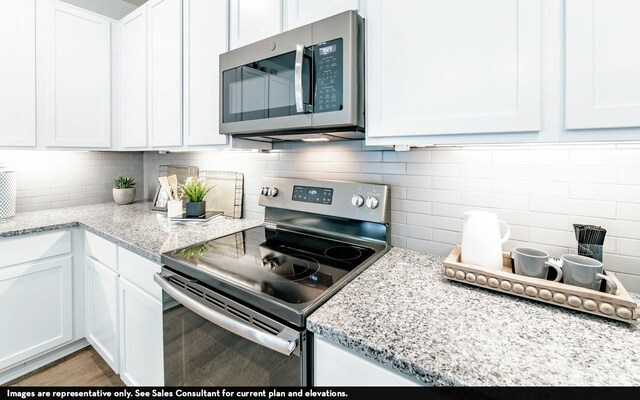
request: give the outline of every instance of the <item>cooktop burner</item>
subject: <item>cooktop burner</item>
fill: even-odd
[[[302,308],[322,295],[346,275],[381,249],[343,242],[337,240],[262,226],[258,226],[238,233],[171,252],[169,259],[164,261],[168,267],[177,269],[213,287],[231,286],[255,296],[265,297],[295,308]]]

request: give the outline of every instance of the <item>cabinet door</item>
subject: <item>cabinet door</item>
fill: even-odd
[[[347,349],[332,343],[318,336],[314,336],[314,386],[420,386],[418,383],[373,361],[364,358]]]
[[[5,95],[0,96],[0,146],[36,146],[36,124],[35,27],[35,0],[23,0],[15,2],[4,2],[0,17],[0,54],[4,55],[3,60],[0,64],[0,92]]]
[[[357,10],[359,5],[357,0],[326,0],[322,1],[312,0],[285,0],[287,13],[285,29],[288,30],[317,21],[348,10]]]
[[[182,142],[182,0],[152,0],[147,3],[147,7],[149,30],[149,59],[149,86],[148,95],[150,142],[151,146],[180,146]]]
[[[229,40],[231,50],[282,32],[282,0],[230,0],[230,13]]]
[[[38,35],[39,57],[37,66],[39,70],[39,93],[42,97],[41,121],[43,125],[46,146],[79,147],[109,147],[111,142],[110,104],[111,100],[110,55],[110,20],[62,3],[44,0],[39,2]]]
[[[227,136],[219,133],[219,55],[227,50],[228,24],[227,1],[195,0],[184,0],[184,129],[185,145],[218,145],[227,143]]]
[[[147,7],[140,7],[121,20],[121,61],[122,65],[121,112],[122,119],[121,138],[122,147],[128,148],[133,147],[147,147],[147,67]]]
[[[572,129],[635,127],[640,126],[640,23],[640,2],[636,0],[567,0],[565,9],[566,27],[566,104],[566,129]]]
[[[116,373],[119,371],[118,349],[118,274],[99,262],[89,257],[85,257],[85,278],[87,283],[85,296],[86,300],[86,327],[87,339],[96,350]]]
[[[366,3],[367,19],[367,137],[389,137],[498,132],[535,131],[540,130],[541,0],[487,0],[479,2],[472,0],[398,0],[394,1],[370,0]]]
[[[125,384],[133,386],[162,386],[164,382],[163,333],[163,311],[161,302],[124,278],[120,278],[120,374]]]
[[[73,339],[72,274],[72,256],[58,258],[0,269],[0,291],[1,295],[0,308],[0,370],[56,347],[69,342]]]

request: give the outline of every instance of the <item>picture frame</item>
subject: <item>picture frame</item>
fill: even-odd
[[[158,186],[151,208],[154,211],[162,211],[166,212],[167,210],[167,204],[169,200],[168,193],[167,195],[166,191],[162,190],[160,186]]]

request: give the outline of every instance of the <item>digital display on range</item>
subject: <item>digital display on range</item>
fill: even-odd
[[[294,186],[292,200],[296,201],[320,204],[331,205],[332,201],[333,193],[333,189],[327,188],[314,187],[300,186]]]

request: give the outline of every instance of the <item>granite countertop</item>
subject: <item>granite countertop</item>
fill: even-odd
[[[426,384],[435,385],[640,385],[640,328],[635,326],[499,293],[444,279],[441,271],[442,257],[394,248],[370,267],[310,316],[306,325],[312,332]]]
[[[221,218],[205,226],[191,226],[169,221],[165,213],[151,211],[151,202],[138,202],[120,206],[114,203],[105,203],[93,205],[19,213],[9,220],[0,220],[0,238],[66,228],[81,227],[155,262],[160,263],[161,254],[168,251],[218,237],[224,236],[248,228],[259,225],[260,221],[244,219]]]

